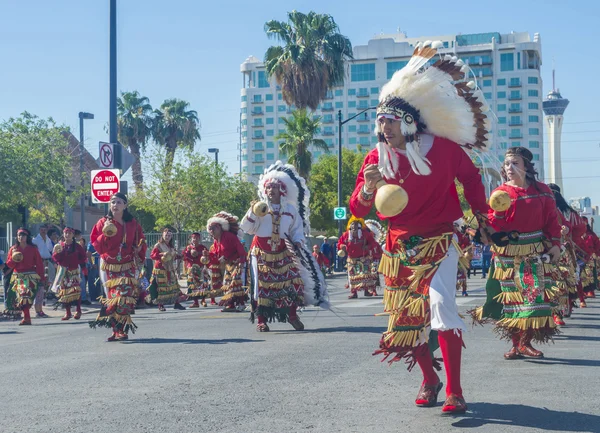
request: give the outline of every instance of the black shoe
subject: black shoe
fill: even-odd
[[[176,303],[173,308],[177,310],[186,310],[186,307],[185,307],[178,303]]]

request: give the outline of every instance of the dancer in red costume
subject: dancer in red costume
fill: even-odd
[[[45,283],[45,270],[42,259],[37,247],[32,243],[32,239],[30,231],[24,228],[19,228],[17,232],[17,240],[11,247],[8,252],[6,264],[8,268],[13,269],[6,301],[7,309],[4,314],[18,318],[21,311],[24,315],[19,325],[31,325],[30,310],[39,287]]]
[[[347,256],[347,262],[348,282],[347,287],[351,292],[348,299],[357,299],[359,291],[364,291],[364,296],[369,297],[376,295],[376,279],[372,273],[373,252],[377,252],[378,245],[371,231],[367,229],[363,219],[352,216],[348,222],[347,227],[347,231],[343,233],[338,242],[338,255]]]
[[[246,252],[237,235],[239,230],[238,217],[222,211],[210,218],[207,223],[207,230],[213,238],[214,242],[209,251],[211,266],[213,290],[223,294],[222,298],[218,304],[223,307],[222,312],[228,312],[243,311],[247,296],[244,289],[245,275]]]
[[[595,291],[598,290],[598,268],[597,263],[600,256],[600,240],[594,232],[588,222],[587,218],[583,217],[586,223],[586,230],[582,236],[581,248],[585,251],[587,258],[584,266],[582,270],[582,281],[583,291],[586,298],[596,298]]]
[[[172,303],[175,310],[185,310],[185,307],[181,305],[181,301],[185,299],[186,296],[182,294],[178,280],[176,265],[176,260],[183,256],[174,248],[173,234],[170,229],[164,228],[162,231],[161,239],[157,242],[150,253],[150,257],[154,262],[151,283],[149,287],[152,302],[158,304],[158,311],[166,311],[164,305]]]
[[[74,302],[76,306],[76,314],[72,317],[76,320],[81,318],[81,286],[80,266],[85,266],[87,258],[85,250],[81,245],[74,241],[74,229],[66,226],[63,231],[64,240],[56,244],[53,251],[52,258],[57,265],[56,274],[56,279],[51,290],[56,292],[58,296],[57,305],[62,302],[66,311],[64,316],[61,320],[65,321],[71,319],[71,306]]]
[[[472,254],[471,250],[472,246],[470,237],[466,232],[466,227],[463,219],[462,218],[454,222],[454,232],[458,239],[458,244],[463,252],[462,257],[459,258],[459,266],[457,276],[457,291],[461,290],[462,296],[468,296],[467,287],[467,275],[469,271]]]
[[[210,274],[208,266],[209,262],[209,253],[207,248],[200,243],[201,235],[198,231],[191,234],[189,245],[184,249],[183,253],[184,262],[187,270],[188,298],[193,300],[193,304],[188,308],[199,308],[199,301],[203,307],[207,307],[205,298],[211,296],[210,291]],[[211,297],[211,304],[215,303],[214,297]]]
[[[100,276],[104,286],[106,297],[101,299],[102,307],[95,321],[89,322],[91,329],[100,326],[112,328],[112,334],[107,341],[120,341],[127,340],[129,331],[135,332],[136,326],[131,319],[137,300],[134,295],[139,284],[137,276],[145,258],[147,246],[141,226],[133,217],[127,208],[127,198],[125,194],[119,192],[114,194],[110,200],[108,215],[100,219],[93,228],[90,237],[91,242],[101,259],[100,270]]]
[[[402,185],[409,198],[397,201],[405,206],[386,210],[386,216],[378,212],[379,217],[388,221],[387,241],[380,268],[385,277],[384,309],[390,316],[388,329],[383,335],[378,352],[392,358],[390,362],[405,359],[411,369],[417,363],[423,372],[423,381],[415,403],[421,407],[435,407],[442,384],[435,371],[432,353],[438,342],[441,349],[447,378],[446,397],[442,410],[445,414],[464,413],[467,409],[461,386],[461,355],[463,344],[462,331],[466,328],[458,313],[455,296],[458,263],[460,251],[453,233],[453,224],[462,214],[454,179],[463,183],[465,196],[480,221],[488,209],[480,173],[461,146],[485,149],[488,130],[487,108],[482,94],[473,82],[463,82],[467,68],[454,57],[446,56],[427,69],[427,64],[442,44],[438,41],[422,46],[418,44],[408,65],[395,73],[390,82],[383,87],[377,109],[376,131],[379,141],[376,149],[368,153],[357,178],[356,187],[350,201],[351,212],[358,217],[366,216],[374,204],[382,180],[389,184]]]

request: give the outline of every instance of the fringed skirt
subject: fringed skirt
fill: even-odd
[[[560,314],[568,313],[570,301],[577,298],[577,278],[576,259],[571,244],[567,243],[561,254],[561,256],[556,274],[556,287],[560,290],[557,312]]]
[[[175,303],[179,301],[182,296],[182,293],[180,288],[175,270],[172,270],[153,268],[151,282],[149,289],[151,297],[153,303],[162,305]]]
[[[384,314],[389,316],[388,328],[380,340],[380,349],[373,354],[384,354],[384,360],[391,356],[390,364],[404,359],[410,371],[416,362],[415,355],[421,351],[437,349],[437,338],[430,338],[431,314],[429,295],[430,283],[453,242],[451,232],[436,237],[424,238],[414,236],[407,240],[398,240],[391,252],[385,251],[378,270],[385,276],[386,287],[384,291]],[[458,245],[454,243],[458,250]]]
[[[243,305],[247,299],[247,297],[243,283],[244,265],[239,263],[229,263],[225,265],[223,277],[222,291],[223,295],[219,303],[220,306],[236,305]]]
[[[137,327],[131,319],[131,315],[134,311],[137,300],[135,296],[138,284],[136,269],[134,262],[118,264],[109,264],[102,260],[100,269],[103,274],[106,297],[99,298],[102,306],[96,320],[89,322],[90,328],[103,327],[111,328],[116,331],[121,331],[127,333],[131,330],[133,334]]]
[[[266,252],[258,246],[254,246],[250,254],[251,258],[252,282],[252,299],[257,305],[256,315],[263,317],[270,321],[288,322],[290,307],[304,306],[304,287],[300,272],[295,262],[293,253],[287,249],[283,242],[283,250],[278,252]]]
[[[10,316],[16,316],[20,314],[21,310],[30,308],[36,296],[41,280],[39,276],[36,272],[20,272],[14,271],[11,278],[9,290],[7,292],[6,302],[7,310],[5,311],[5,315]]]
[[[57,275],[61,275],[62,278],[57,288],[58,303],[61,303],[65,305],[81,300],[81,278],[79,269],[67,270],[63,270],[59,268],[57,271]]]
[[[206,266],[202,265],[194,264],[188,269],[187,280],[187,294],[190,299],[201,299],[210,296],[210,274]]]
[[[545,251],[542,232],[521,233],[518,241],[513,241],[505,247],[494,247],[493,270],[490,274],[490,280],[486,286],[488,297],[486,305],[469,312],[476,323],[483,323],[489,320],[496,320],[495,331],[502,339],[512,340],[512,336],[523,331],[528,332],[534,341],[541,343],[549,341],[558,331],[552,317],[553,308],[557,308],[560,291],[556,285],[557,269],[555,265],[541,262],[539,258]],[[499,310],[488,303],[500,303],[502,307],[500,316],[492,317],[492,312],[498,314]]]
[[[378,279],[376,269],[373,269],[371,261],[368,257],[352,258],[348,257],[347,262],[347,267],[349,282],[349,288],[353,294],[363,290],[372,293],[376,293],[377,277]]]
[[[590,258],[586,263],[581,273],[581,278],[583,290],[585,292],[592,292],[597,289],[598,279],[596,261],[594,258]]]

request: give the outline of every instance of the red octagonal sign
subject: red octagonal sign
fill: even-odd
[[[105,170],[93,170],[91,173],[91,184],[92,198],[94,203],[108,203],[112,195],[120,190],[119,170],[103,169]]]

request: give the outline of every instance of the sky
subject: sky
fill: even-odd
[[[118,90],[139,91],[157,108],[167,98],[185,99],[201,120],[201,140],[195,149],[203,154],[212,146],[220,149],[219,157],[233,174],[239,171],[238,159],[240,92],[242,85],[241,63],[251,54],[261,59],[272,42],[264,32],[264,23],[272,19],[284,21],[291,10],[331,14],[353,45],[364,45],[376,34],[393,33],[400,29],[410,37],[446,34],[523,31],[540,34],[542,43],[544,95],[552,88],[552,64],[556,66],[557,86],[570,103],[566,111],[562,147],[564,196],[590,196],[594,205],[600,205],[600,122],[598,74],[600,63],[597,49],[600,2],[587,0],[557,1],[552,0],[504,1],[470,3],[433,0],[426,2],[393,1],[382,3],[352,0],[338,1],[306,1],[268,0],[215,2],[204,0],[118,0],[117,24],[118,40]],[[78,111],[93,112],[95,120],[85,120],[84,139],[86,147],[94,156],[98,156],[98,141],[108,141],[109,85],[109,0],[0,0],[0,121],[16,116],[25,111],[66,124],[78,138]]]

